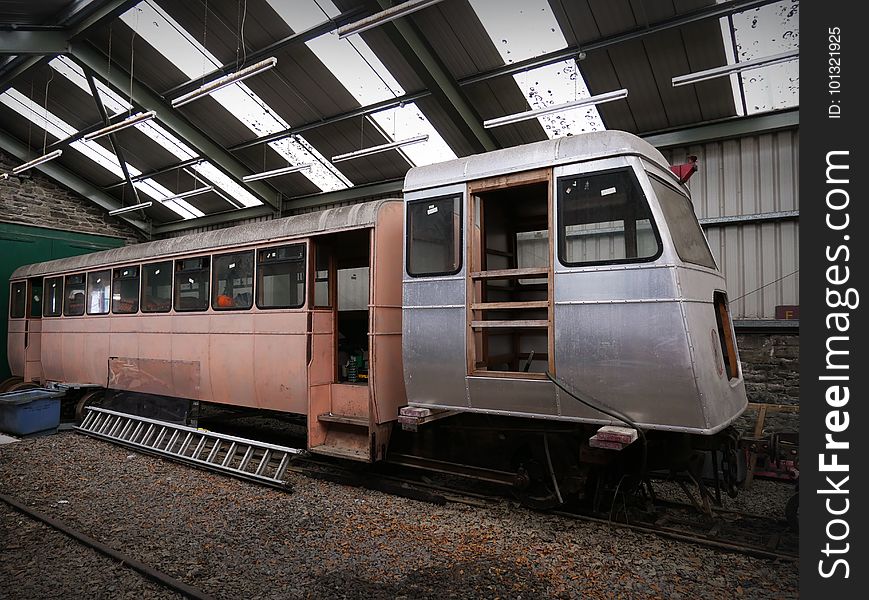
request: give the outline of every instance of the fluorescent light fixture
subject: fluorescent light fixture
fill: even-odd
[[[109,216],[114,216],[138,210],[147,208],[152,206],[153,202],[149,201],[137,204],[108,211]]]
[[[628,96],[628,89],[621,89],[610,92],[580,99],[573,101],[531,110],[484,121],[483,126],[488,129],[531,119],[564,111],[587,106],[592,106],[611,101],[623,99]]]
[[[348,36],[360,33],[439,3],[444,0],[407,0],[407,1],[344,26],[339,27],[337,31],[340,40]]]
[[[372,147],[362,149],[352,152],[332,157],[332,162],[335,163],[379,153],[390,150],[409,145],[427,141],[429,136],[427,134]]]
[[[185,192],[181,193],[162,199],[164,203],[169,201],[181,199],[203,194],[214,190],[213,186],[208,185]]]
[[[753,59],[730,65],[727,65],[689,74],[673,77],[672,82],[673,87],[695,83],[773,64],[790,61],[798,58],[799,54],[799,49],[781,53],[760,58]]]
[[[11,169],[13,174],[18,174],[36,166],[37,166],[54,159],[60,157],[62,153],[62,149],[58,149]]]
[[[218,90],[266,71],[277,65],[277,57],[271,57],[253,65],[214,80],[206,84],[191,92],[182,95],[172,100],[171,104],[173,108],[177,108],[202,97],[210,94]]]
[[[313,166],[310,164],[302,164],[304,165],[291,166],[253,174],[242,177],[242,181],[247,182],[255,181],[300,171],[309,169]]]
[[[96,131],[87,134],[82,138],[88,142],[106,135],[112,134],[137,124],[154,119],[157,115],[153,110],[133,115],[122,121],[108,126]]]

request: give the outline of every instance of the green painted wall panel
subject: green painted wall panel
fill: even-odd
[[[0,382],[10,375],[6,352],[7,324],[9,312],[9,279],[15,269],[22,265],[78,255],[123,246],[125,240],[114,237],[86,234],[0,222],[0,281],[3,285],[0,295],[0,341]]]

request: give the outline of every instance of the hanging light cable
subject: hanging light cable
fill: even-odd
[[[90,141],[114,133],[135,125],[141,123],[154,119],[156,115],[155,111],[148,111],[133,115],[120,122],[107,126],[101,129],[87,134],[83,136],[83,140]]]
[[[216,79],[188,93],[182,95],[172,100],[171,104],[173,108],[177,108],[200,98],[211,94],[216,91],[228,86],[264,72],[276,66],[277,62],[277,57],[271,57],[243,69]]]
[[[628,89],[622,89],[614,91],[605,93],[573,101],[531,110],[484,121],[483,125],[486,129],[524,121],[546,115],[587,106],[591,106],[628,97]]]
[[[366,148],[332,157],[332,162],[335,163],[379,153],[409,145],[427,141],[429,137],[427,133],[415,137],[397,141],[377,146]]]

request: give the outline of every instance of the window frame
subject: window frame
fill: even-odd
[[[253,249],[247,249],[211,255],[211,277],[210,304],[212,309],[216,311],[238,311],[251,310],[255,302],[257,270],[257,251]],[[215,294],[217,290],[217,271],[215,264],[217,260],[224,257],[245,254],[250,254],[252,257],[251,270],[250,274],[251,278],[251,302],[250,306],[244,307],[221,307],[217,305]]]
[[[86,298],[85,311],[87,316],[101,316],[111,314],[112,294],[112,268],[107,268],[86,272]],[[90,276],[102,272],[108,272],[108,296],[109,300],[107,308],[105,312],[91,312],[89,300],[91,288],[90,280]]]
[[[65,277],[62,275],[43,277],[43,317],[53,318],[56,317],[61,317],[63,312],[64,288],[64,283]],[[49,288],[47,281],[57,279],[60,283],[60,310],[56,313],[50,313],[48,312],[50,305],[46,300],[46,292]]]
[[[583,172],[560,176],[555,181],[554,191],[555,197],[555,233],[557,237],[555,241],[557,258],[560,264],[566,267],[587,267],[611,265],[649,263],[656,261],[662,256],[664,248],[658,227],[656,218],[651,205],[634,167],[630,166],[620,166],[603,170]],[[627,172],[635,187],[642,195],[642,200],[648,210],[650,223],[657,245],[656,254],[646,257],[623,258],[576,262],[567,261],[564,256],[566,237],[562,232],[566,231],[562,211],[562,194],[560,185],[563,180],[611,174],[617,172]]]
[[[167,260],[139,264],[140,272],[139,297],[139,312],[147,314],[163,314],[171,312],[173,308],[174,296],[174,262],[171,258]],[[144,281],[144,268],[156,265],[161,265],[168,264],[170,272],[169,285],[170,289],[169,298],[169,306],[164,310],[147,310],[144,308],[145,304],[143,295],[145,290]]]
[[[303,241],[298,241],[272,246],[257,248],[255,252],[254,279],[254,304],[258,310],[300,309],[306,306],[309,280],[308,275],[308,244]],[[292,246],[302,246],[302,254],[298,261],[301,262],[304,279],[303,281],[304,287],[300,296],[300,303],[295,305],[285,305],[261,306],[260,301],[259,292],[262,288],[260,278],[261,268],[263,264],[260,259],[260,255],[268,251]],[[282,260],[270,261],[264,264],[276,264],[286,262],[297,262],[297,259],[291,260]]]
[[[211,279],[212,263],[210,254],[178,258],[172,260],[173,268],[172,278],[173,288],[172,307],[175,312],[204,312],[208,310],[210,306],[211,290]],[[177,285],[177,278],[179,273],[186,273],[199,272],[204,270],[207,271],[208,275],[205,280],[209,287],[206,291],[206,299],[204,307],[200,308],[179,308],[179,288]],[[208,262],[206,267],[197,269],[178,270],[178,263],[197,259],[204,259]]]
[[[87,273],[85,272],[67,274],[63,277],[64,281],[62,313],[64,317],[77,317],[84,316],[87,308]],[[77,276],[82,278],[81,283],[75,285],[82,285],[82,292],[84,297],[82,304],[81,312],[79,313],[67,312],[67,305],[68,301],[67,292],[70,288],[67,280],[72,277],[77,277]]]
[[[111,314],[127,315],[132,314],[138,314],[141,304],[141,265],[129,265],[122,267],[114,267],[112,270],[112,292],[110,304],[110,310]],[[118,277],[117,272],[125,269],[136,269],[137,273],[135,277],[137,284],[137,288],[135,298],[135,310],[129,311],[115,311],[114,289],[115,290],[115,281],[126,281],[134,278],[132,277]]]
[[[464,231],[465,225],[464,218],[465,192],[455,192],[438,196],[422,198],[406,202],[405,211],[405,272],[409,277],[418,278],[449,276],[455,275],[461,272],[463,268],[464,250]],[[411,231],[411,207],[417,204],[437,202],[443,200],[454,200],[458,199],[459,208],[458,213],[459,221],[457,245],[458,250],[457,261],[457,266],[454,270],[437,272],[429,272],[422,274],[414,273],[410,271],[411,246],[412,242]]]
[[[28,311],[27,308],[28,300],[27,281],[10,282],[9,295],[9,319],[26,319]],[[22,313],[20,316],[13,315],[12,310],[14,305],[13,300],[14,297],[13,292],[17,286],[23,286],[23,301],[24,301]]]
[[[667,217],[667,214],[660,199],[656,196],[664,221],[667,225],[668,232],[677,256],[681,262],[694,266],[718,271],[719,269],[716,259],[694,209],[693,200],[683,192],[679,190],[663,178],[653,173],[646,171],[650,181],[650,185],[653,185],[653,179],[683,198],[690,208],[691,215],[700,232],[712,263],[712,266],[685,259],[681,254],[673,234],[673,229]]]

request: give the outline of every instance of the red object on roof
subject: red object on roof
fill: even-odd
[[[698,169],[696,162],[697,160],[697,156],[689,155],[687,158],[689,162],[677,165],[670,165],[670,169],[679,179],[682,184],[686,183],[690,178]]]

